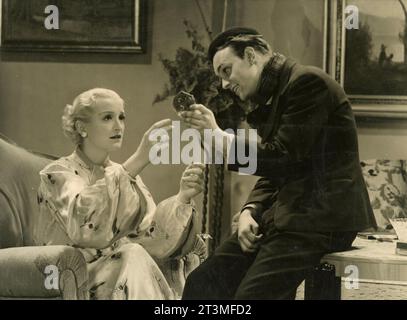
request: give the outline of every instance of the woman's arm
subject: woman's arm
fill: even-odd
[[[204,166],[200,164],[192,164],[184,172],[180,182],[180,189],[178,194],[159,203],[153,215],[147,214],[152,220],[148,228],[143,232],[134,241],[140,244],[154,257],[158,259],[165,259],[170,257],[181,256],[191,251],[197,241],[196,236],[200,233],[202,216],[196,209],[194,204],[192,198],[202,191],[203,175]]]
[[[166,131],[168,134],[168,139],[170,136],[169,132],[170,132],[172,128],[170,119],[166,119],[155,123],[150,129],[145,132],[139,145],[135,153],[127,160],[122,164],[123,168],[133,177],[135,177],[140,174],[143,169],[149,164],[151,159],[149,157],[151,148],[153,147],[156,142],[150,140],[150,136],[155,130]],[[168,140],[159,142],[161,150],[169,148],[169,138]]]
[[[202,164],[190,164],[186,169],[183,174],[181,178],[180,184],[180,188],[178,193],[175,198],[182,203],[186,203],[186,204],[190,203],[191,199],[193,198],[203,191],[204,174],[205,166]]]

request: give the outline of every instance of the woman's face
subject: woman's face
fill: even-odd
[[[84,139],[83,143],[86,148],[101,152],[109,153],[117,150],[121,148],[122,144],[125,127],[125,119],[124,106],[122,100],[117,97],[111,97],[107,98],[98,98],[88,122],[84,123],[84,128],[87,133],[87,137]]]

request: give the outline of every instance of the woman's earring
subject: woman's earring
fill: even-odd
[[[85,132],[82,132],[81,135],[84,139],[85,138],[89,135]]]

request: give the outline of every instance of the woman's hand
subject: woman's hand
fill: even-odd
[[[150,162],[149,154],[152,147],[157,144],[161,144],[160,145],[161,150],[169,148],[171,135],[172,125],[171,119],[166,119],[157,122],[150,127],[144,134],[140,143],[136,151],[123,165],[123,166],[133,177],[139,174]],[[167,133],[168,139],[160,141],[150,141],[150,135],[157,133],[164,132],[165,130]]]
[[[181,202],[186,204],[190,203],[191,199],[197,195],[202,192],[203,189],[205,165],[201,164],[190,164],[184,172],[181,178],[180,185],[180,189],[177,195],[177,199]]]
[[[172,126],[171,123],[172,123],[170,119],[166,119],[155,123],[150,129],[145,132],[136,153],[140,159],[142,159],[146,165],[150,163],[149,154],[152,147],[157,144],[161,144],[161,149],[165,149],[169,148],[171,135]],[[164,136],[164,131],[168,132],[168,138],[164,140],[158,141],[150,141],[150,134],[152,139],[155,134],[157,134],[156,137],[160,136]]]

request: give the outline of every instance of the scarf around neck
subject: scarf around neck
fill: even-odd
[[[269,60],[264,67],[260,77],[258,88],[256,93],[251,99],[251,101],[258,105],[263,105],[267,103],[273,95],[277,89],[280,78],[282,68],[287,59],[284,55],[274,52]]]
[[[269,113],[271,109],[270,106],[266,105],[269,100],[275,93],[278,88],[279,83],[281,74],[281,70],[287,59],[284,55],[278,53],[274,53],[270,59],[266,64],[261,74],[257,92],[250,100],[254,106],[253,110],[247,115],[247,121],[249,125],[253,128],[258,128],[265,119],[267,119]]]

